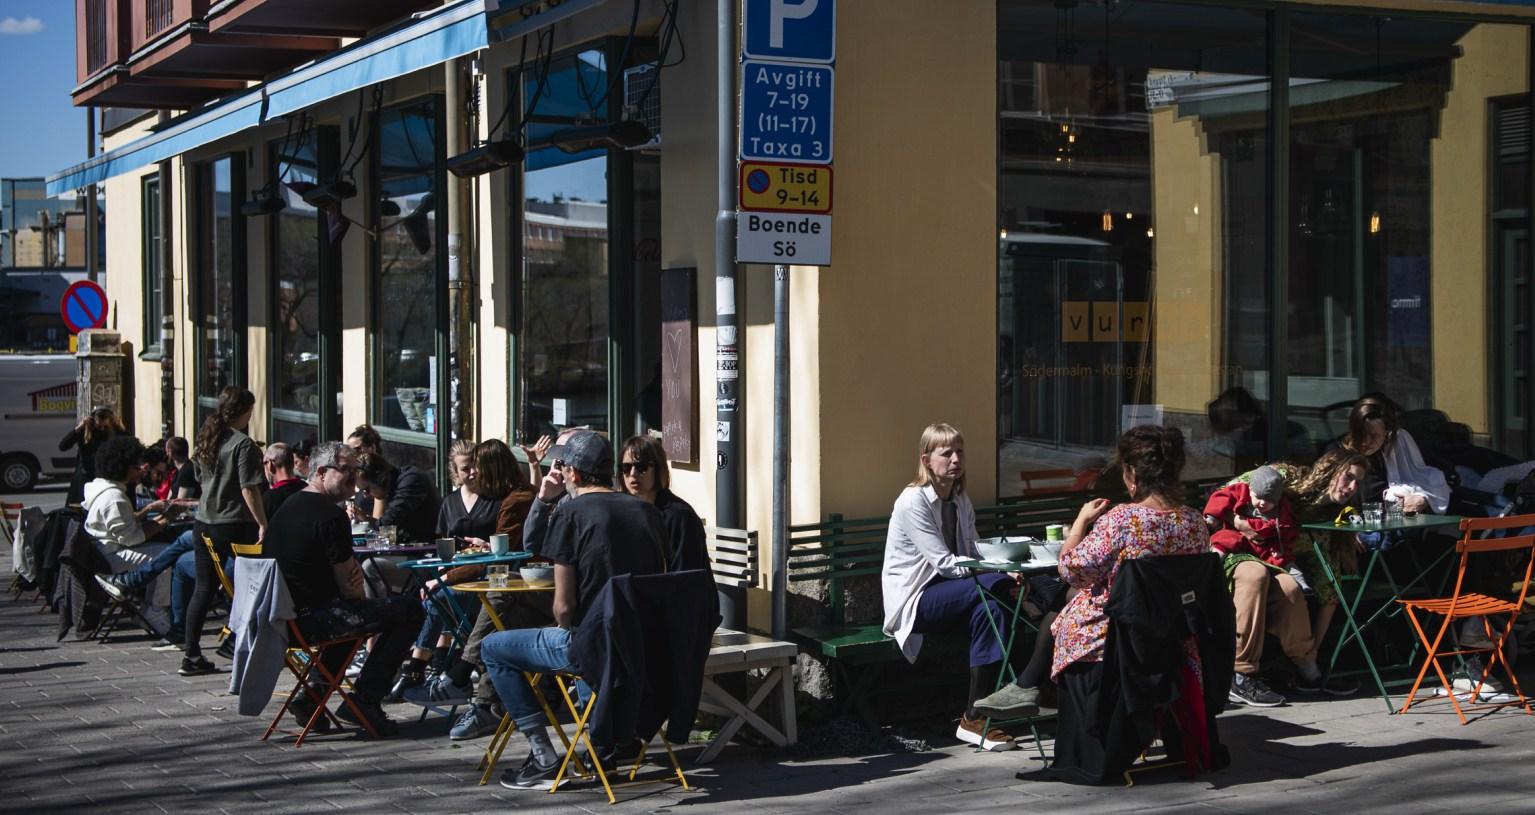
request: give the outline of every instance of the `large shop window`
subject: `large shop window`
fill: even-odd
[[[334,278],[337,270],[328,261],[335,256],[329,247],[333,229],[341,224],[304,200],[301,194],[329,177],[329,166],[323,174],[320,169],[322,140],[330,139],[326,152],[333,152],[334,130],[309,129],[270,145],[268,167],[286,207],[271,220],[270,247],[271,278],[273,282],[271,326],[272,330],[272,440],[293,444],[305,439],[320,439],[320,415],[327,409],[334,411],[335,396],[322,377],[322,322],[339,319],[334,309],[321,308],[321,285],[327,272]]]
[[[1403,17],[1296,13],[1291,15],[1290,85],[1288,387],[1291,429],[1312,450],[1322,449],[1345,430],[1350,403],[1364,392],[1383,392],[1403,407],[1405,425],[1433,463],[1460,471],[1464,485],[1475,486],[1500,445],[1521,458],[1528,455],[1520,410],[1499,411],[1499,394],[1518,365],[1499,373],[1506,336],[1492,331],[1504,317],[1502,284],[1517,298],[1520,280],[1527,280],[1527,220],[1511,231],[1494,230],[1494,192],[1507,169],[1496,158],[1496,97],[1528,93],[1528,30],[1517,26]]]
[[[161,266],[163,234],[161,224],[161,195],[159,178],[155,175],[142,178],[141,197],[142,246],[141,251],[143,283],[143,354],[157,356],[161,353],[160,334],[162,328],[163,306],[162,270]]]
[[[525,259],[521,302],[521,415],[517,425],[528,440],[567,426],[586,425],[605,432],[609,427],[608,402],[609,353],[609,154],[604,148],[568,153],[556,147],[544,147],[528,155],[522,180],[522,246]],[[536,145],[562,129],[603,117],[610,86],[604,51],[593,49],[552,61],[545,83],[529,73],[521,78],[528,142]]]
[[[1003,3],[999,44],[999,458],[1001,495],[1034,494],[1084,486],[1108,459],[1109,445],[1122,429],[1144,421],[1179,426],[1190,440],[1187,478],[1220,479],[1271,459],[1311,460],[1339,440],[1353,402],[1366,393],[1382,393],[1403,407],[1403,422],[1429,460],[1471,487],[1489,487],[1489,471],[1535,455],[1527,425],[1535,380],[1531,379],[1528,27],[1458,19],[1235,9],[1130,0],[1105,3]],[[1274,107],[1275,88],[1284,88],[1284,108]]]
[[[1263,459],[1263,382],[1267,371],[1266,202],[1266,129],[1269,103],[1265,16],[1256,11],[1146,2],[1090,3],[1003,2],[999,18],[998,440],[999,496],[1033,495],[1084,487],[1107,464],[1120,431],[1138,423],[1160,423],[1182,427],[1191,442],[1187,478],[1229,476]]]
[[[386,437],[385,454],[394,464],[408,464],[435,474],[443,401],[439,392],[438,343],[446,318],[443,296],[446,274],[445,219],[439,217],[443,170],[441,104],[434,96],[382,111],[378,121],[373,161],[377,235],[376,266],[373,280],[375,381],[372,408],[373,422]]]
[[[236,156],[225,156],[198,167],[199,211],[195,319],[197,364],[195,375],[198,425],[216,407],[219,392],[227,385],[244,385],[244,335],[246,328],[245,219],[238,216],[236,208],[244,196],[243,161]]]

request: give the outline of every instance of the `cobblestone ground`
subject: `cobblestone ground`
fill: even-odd
[[[1313,702],[1263,711],[1237,710],[1221,717],[1222,733],[1234,756],[1233,768],[1193,782],[1170,777],[1148,779],[1132,788],[1083,788],[1017,778],[1037,765],[1032,753],[976,754],[951,743],[952,724],[937,723],[919,735],[935,746],[929,751],[798,760],[768,749],[733,744],[713,766],[693,767],[694,748],[682,752],[695,791],[660,785],[627,787],[612,808],[592,785],[581,784],[554,795],[478,786],[475,766],[484,740],[455,746],[446,741],[444,719],[406,723],[399,738],[377,742],[331,735],[299,747],[258,740],[266,721],[238,716],[224,690],[228,676],[181,678],[175,672],[179,655],[151,652],[143,639],[117,643],[55,642],[55,619],[28,602],[0,601],[0,812],[34,813],[259,812],[503,812],[509,810],[612,812],[970,812],[1006,807],[1048,813],[1127,812],[1535,812],[1535,718],[1504,711],[1462,727],[1442,704],[1428,713],[1391,717],[1378,699]],[[519,739],[508,750],[506,764],[521,763]],[[410,715],[409,705],[391,709],[397,719]]]

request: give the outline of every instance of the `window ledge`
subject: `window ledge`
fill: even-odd
[[[148,347],[137,356],[141,361],[160,362],[164,360],[164,356],[161,347]]]

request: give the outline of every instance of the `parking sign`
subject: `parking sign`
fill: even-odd
[[[744,28],[744,51],[747,58],[801,62],[832,63],[835,57],[835,0],[745,0]]]

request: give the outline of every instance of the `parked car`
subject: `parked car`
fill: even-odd
[[[41,475],[69,477],[74,469],[75,455],[58,450],[58,441],[76,424],[77,359],[70,355],[18,355],[0,355],[0,489],[10,492],[30,490]]]

